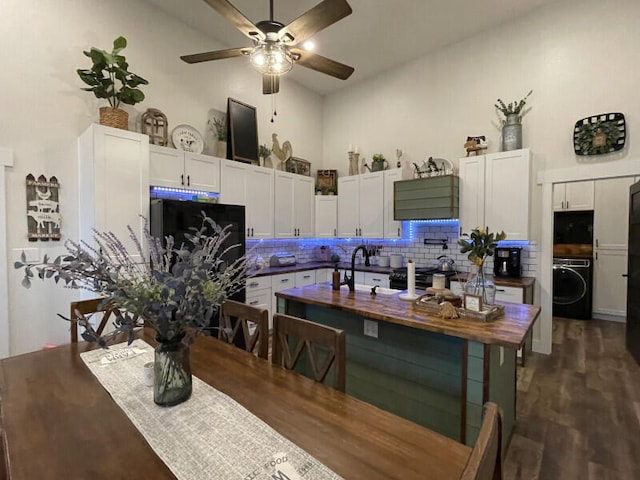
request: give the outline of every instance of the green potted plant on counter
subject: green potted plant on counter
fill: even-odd
[[[138,87],[142,85],[148,85],[148,81],[141,77],[129,71],[129,65],[121,52],[127,45],[126,39],[121,36],[114,40],[111,53],[93,46],[89,51],[83,51],[84,55],[91,59],[93,65],[88,69],[77,69],[77,73],[82,81],[90,87],[81,88],[83,90],[93,92],[96,97],[106,99],[110,107],[100,107],[100,124],[128,130],[128,113],[119,108],[121,104],[134,105],[144,100],[144,94]]]
[[[491,280],[485,277],[484,266],[486,256],[493,256],[495,248],[498,242],[506,239],[506,233],[503,231],[496,233],[490,232],[488,226],[484,229],[477,227],[469,234],[470,240],[462,239],[458,241],[461,253],[468,253],[468,258],[477,268],[477,273],[465,284],[465,293],[481,296],[483,297],[483,303],[489,305],[493,305],[495,301],[496,286]]]

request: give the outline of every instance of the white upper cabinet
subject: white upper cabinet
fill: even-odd
[[[529,148],[478,156],[461,158],[459,164],[460,190],[460,235],[467,234],[476,227],[489,227],[493,232],[504,230],[509,240],[527,240],[529,236],[530,193],[531,165]]]
[[[595,180],[594,223],[594,245],[596,249],[627,249],[628,245],[629,201],[629,188],[634,182],[634,177],[610,178],[609,179]]]
[[[313,236],[314,228],[314,211],[315,207],[314,182],[313,178],[280,171],[275,171],[275,238],[291,238],[296,237],[307,238]]]
[[[384,238],[402,238],[402,221],[394,221],[394,182],[399,181],[404,179],[403,174],[403,169],[398,168],[384,171],[384,211],[383,215],[384,221]]]
[[[149,145],[149,177],[150,185],[197,190],[220,193],[220,159],[212,156],[197,154],[160,146]]]
[[[127,227],[131,226],[139,239],[144,238],[144,221],[140,216],[148,218],[149,212],[149,139],[146,135],[114,128],[93,124],[78,138],[79,180],[79,230],[81,239],[92,243],[93,230],[113,232],[124,244],[135,260],[144,260],[134,253],[138,251],[130,239]]]
[[[594,210],[594,180],[565,183],[558,183],[553,185],[553,205],[554,211],[569,211],[590,210]]]
[[[332,238],[337,237],[337,214],[338,196],[330,195],[315,195],[315,236],[322,238]]]
[[[338,178],[338,237],[384,238],[384,224],[383,220],[384,210],[384,171]]]
[[[274,234],[274,170],[228,160],[221,160],[221,202],[227,204],[246,205],[246,239],[273,238]]]

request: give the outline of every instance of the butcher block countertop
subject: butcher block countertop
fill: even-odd
[[[504,302],[505,316],[490,322],[484,322],[472,319],[445,319],[428,314],[414,306],[413,302],[400,299],[398,294],[392,295],[382,294],[374,295],[361,291],[349,292],[345,285],[338,291],[332,290],[330,282],[326,282],[308,286],[290,289],[275,293],[276,297],[299,303],[319,306],[351,313],[367,318],[434,332],[487,344],[494,344],[516,349],[521,347],[527,334],[540,313],[540,307],[532,305],[510,303]]]

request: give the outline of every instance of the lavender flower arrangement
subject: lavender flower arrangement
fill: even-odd
[[[203,213],[201,228],[192,228],[193,233],[185,235],[189,245],[176,246],[172,237],[167,237],[164,243],[150,234],[148,223],[145,219],[144,236],[145,248],[132,229],[128,228],[139,258],[150,258],[150,262],[137,263],[114,233],[94,231],[94,243],[66,241],[67,254],[59,256],[52,261],[46,255],[41,262],[27,263],[25,254],[13,265],[17,269],[24,268],[23,286],[28,289],[35,274],[42,280],[52,279],[57,283],[62,281],[67,288],[88,290],[104,298],[102,306],[120,310],[114,321],[114,331],[102,337],[96,333],[86,317],[81,314],[78,323],[86,329],[81,336],[86,340],[98,342],[100,346],[105,347],[111,338],[121,333],[128,333],[130,343],[134,338],[133,329],[144,324],[155,329],[161,342],[184,338],[189,345],[197,334],[205,328],[220,305],[227,297],[244,287],[247,270],[247,260],[245,256],[229,264],[224,261],[225,253],[240,246],[223,247],[230,234],[230,226],[222,228]],[[62,319],[70,320],[59,314]]]

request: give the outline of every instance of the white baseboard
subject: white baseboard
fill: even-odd
[[[593,319],[597,319],[602,320],[615,322],[622,323],[626,323],[626,317],[624,316],[599,313],[595,313],[591,315]]]

